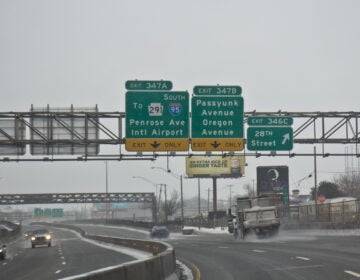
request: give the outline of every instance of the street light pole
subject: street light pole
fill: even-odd
[[[318,196],[317,179],[317,169],[316,150],[316,146],[314,146],[314,189],[315,201],[316,221],[318,217],[318,207],[317,202]]]
[[[184,226],[184,214],[183,199],[183,178],[181,174],[180,176],[180,182],[181,198],[181,228],[185,227]]]
[[[109,162],[105,161],[106,177],[105,183],[106,197],[105,211],[106,211],[105,221],[107,224],[108,220],[109,203],[108,198],[108,163]]]

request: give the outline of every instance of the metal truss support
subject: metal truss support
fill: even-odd
[[[155,193],[50,193],[44,194],[0,194],[0,205],[39,204],[47,204],[66,203],[70,204],[79,203],[145,203],[150,203],[153,205],[155,202]]]
[[[31,137],[25,133],[19,133],[14,136],[0,126],[0,147],[21,147],[21,151],[25,150],[26,146],[36,147],[36,145],[49,147],[43,155],[48,157],[41,157],[41,152],[32,157],[21,154],[0,154],[6,156],[1,161],[41,161],[46,160],[55,161],[122,160],[154,160],[158,157],[169,156],[169,152],[125,152],[124,147],[126,140],[123,136],[123,131],[126,117],[124,112],[50,111],[40,111],[32,110],[28,112],[0,112],[0,120],[18,120],[20,126],[26,127],[22,131],[26,130]],[[301,145],[313,145],[318,144],[322,146],[322,155],[326,155],[325,145],[336,144],[350,144],[356,146],[354,156],[360,157],[359,147],[360,139],[359,122],[360,112],[349,111],[341,112],[290,112],[286,111],[266,112],[249,111],[244,113],[244,119],[245,127],[247,118],[251,116],[287,116],[293,118],[294,147]],[[63,153],[61,158],[54,154],[54,148],[63,147],[84,147],[80,152],[72,154]],[[100,154],[100,148],[94,150],[94,146],[107,147],[118,146],[114,153]],[[55,137],[51,133],[54,129],[54,124],[67,133],[68,137]],[[84,130],[75,127],[69,120],[77,119],[84,119]],[[32,123],[34,119],[42,119],[46,125],[48,119],[48,126],[40,129]],[[188,156],[194,154],[200,154],[190,150],[186,152],[172,152],[170,156]],[[292,154],[307,156],[314,153],[304,154],[293,152],[292,153],[282,152],[275,155],[288,156]],[[96,129],[96,136],[89,137],[89,127]],[[260,153],[252,153],[244,151],[244,155],[257,157]],[[330,154],[344,156],[343,151]],[[212,153],[226,155],[227,151]],[[87,148],[92,147],[92,154]]]

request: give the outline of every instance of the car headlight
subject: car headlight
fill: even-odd
[[[35,237],[31,237],[31,240],[34,241],[35,241],[36,238]]]
[[[44,237],[48,240],[52,239],[51,238],[51,235],[47,235]]]
[[[3,249],[0,249],[0,253],[3,252]]]

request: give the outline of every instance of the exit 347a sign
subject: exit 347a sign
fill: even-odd
[[[188,150],[189,144],[189,92],[136,92],[130,91],[126,93],[126,137],[125,148],[129,151],[184,151]]]

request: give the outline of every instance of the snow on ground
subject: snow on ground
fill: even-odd
[[[336,229],[332,230],[326,229],[296,230],[281,230],[280,228],[280,232],[279,236],[282,233],[295,236],[298,235],[315,236],[313,235],[320,236],[360,236],[360,228],[356,229]],[[187,229],[193,229],[195,234],[198,233],[219,234],[229,234],[229,233],[226,227],[224,228],[208,228],[188,227],[184,227]]]
[[[76,234],[82,240],[97,246],[104,248],[122,253],[133,257],[139,260],[143,260],[152,257],[152,253],[121,246],[118,246],[113,244],[109,245],[109,243],[101,242],[83,237],[81,234],[73,230],[62,228],[62,230],[65,230],[70,231]]]

